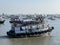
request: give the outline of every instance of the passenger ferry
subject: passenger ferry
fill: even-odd
[[[12,23],[11,24],[11,30],[7,32],[8,37],[28,37],[32,36],[39,35],[47,33],[50,33],[54,28],[55,27],[50,27],[44,19],[45,18],[39,17],[32,19],[25,19],[19,20],[21,19],[14,19],[16,20]]]

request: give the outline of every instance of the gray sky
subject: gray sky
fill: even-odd
[[[35,13],[40,14],[60,14],[60,0],[0,0],[0,15],[1,13],[14,14],[33,14]]]

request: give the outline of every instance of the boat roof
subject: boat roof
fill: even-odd
[[[39,21],[34,20],[30,19],[26,19],[28,20],[18,21],[15,22],[15,23],[20,24],[23,26],[33,25],[40,24],[42,23]],[[14,23],[13,23],[13,24],[14,24]]]
[[[28,18],[24,17],[22,18],[21,18],[17,20],[13,21],[13,23],[21,24],[26,25],[35,24],[39,24],[40,23],[41,25],[42,21],[43,20],[39,20]],[[38,17],[38,19],[39,19],[39,18]]]
[[[27,20],[22,20],[25,22],[36,21],[32,19],[25,19]]]

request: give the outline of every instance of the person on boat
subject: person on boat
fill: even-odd
[[[21,19],[17,18],[16,17],[15,22],[19,23],[21,21],[19,20]]]

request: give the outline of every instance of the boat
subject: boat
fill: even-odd
[[[49,33],[55,28],[52,26],[50,27],[44,19],[45,18],[37,18],[33,19],[29,19],[21,20],[17,21],[17,18],[11,25],[11,30],[7,31],[8,38],[9,37],[17,38],[22,37],[28,37],[32,36],[39,35],[47,33]]]
[[[3,17],[1,15],[0,17],[0,24],[3,24],[5,21]]]
[[[47,19],[54,20],[56,19],[54,17],[50,17]]]
[[[20,18],[17,16],[11,16],[10,19],[9,23],[10,21],[10,23],[17,22],[17,21],[20,22],[18,21],[19,19]],[[17,18],[18,20],[17,19],[15,22],[15,20],[15,18],[16,20]]]

